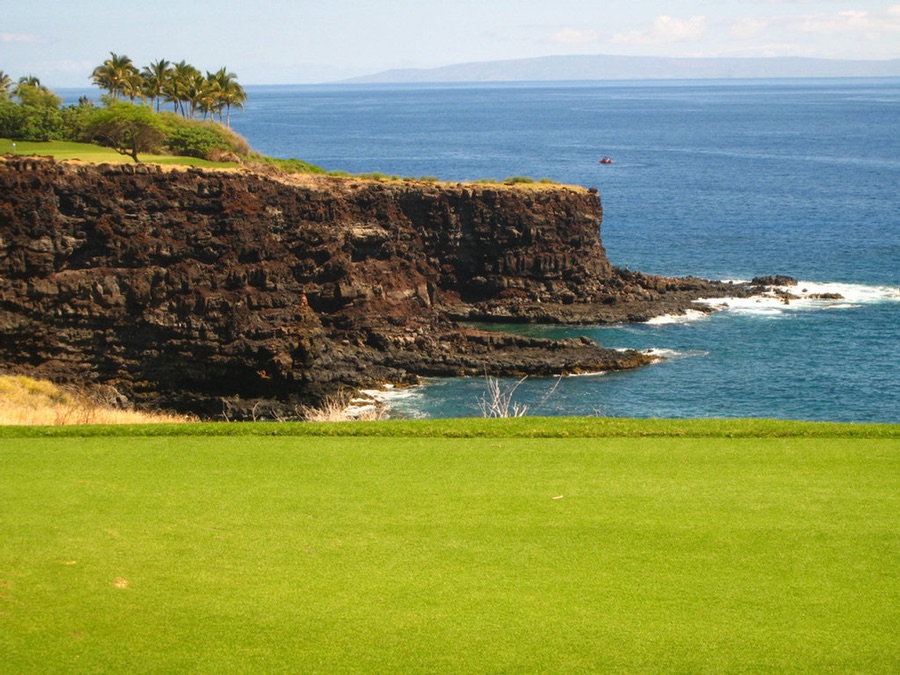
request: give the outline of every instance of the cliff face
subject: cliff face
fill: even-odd
[[[611,352],[586,341],[552,342],[486,334],[458,327],[449,316],[549,317],[544,307],[610,307],[626,285],[607,260],[598,235],[602,212],[597,192],[573,188],[476,186],[318,178],[280,179],[251,173],[160,170],[158,166],[126,165],[77,166],[36,159],[5,158],[0,163],[0,364],[55,379],[110,383],[140,403],[189,410],[212,416],[222,412],[223,400],[313,402],[338,388],[430,374],[537,373],[632,367],[647,362],[641,354]]]

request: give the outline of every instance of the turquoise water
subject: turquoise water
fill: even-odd
[[[280,157],[297,157],[330,169],[464,180],[522,175],[599,188],[605,208],[602,239],[612,263],[652,273],[738,280],[775,273],[796,276],[809,291],[841,292],[844,302],[737,303],[711,316],[614,327],[510,327],[530,334],[556,336],[587,335],[607,347],[653,349],[666,360],[636,372],[548,380],[528,379],[515,390],[515,399],[540,414],[657,417],[754,416],[817,420],[900,421],[900,80],[781,81],[370,87],[250,87],[247,107],[232,123],[260,151]],[[431,380],[392,399],[392,413],[399,416],[475,416],[486,385],[482,379]],[[613,156],[613,165],[599,165],[598,157]]]

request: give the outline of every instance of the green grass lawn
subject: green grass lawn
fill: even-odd
[[[825,425],[743,421],[705,422],[522,419],[355,425],[188,425],[184,427],[105,429],[5,429],[0,440],[0,656],[4,672],[561,672],[900,672],[900,425]]]
[[[16,141],[14,150],[10,139],[0,138],[0,154],[12,152],[21,155],[53,156],[56,160],[77,160],[96,163],[134,163],[131,158],[118,153],[112,149],[92,144],[71,142],[56,141],[44,142]],[[165,155],[139,154],[140,162],[218,168],[228,168],[238,166],[232,162],[213,162],[191,157]]]

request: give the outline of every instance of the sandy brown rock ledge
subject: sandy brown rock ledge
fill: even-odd
[[[638,321],[695,307],[694,299],[749,294],[752,288],[696,279],[667,279],[617,269],[608,261],[600,239],[602,208],[597,191],[565,186],[510,186],[367,181],[349,178],[266,176],[250,172],[164,171],[153,165],[70,165],[45,159],[0,157],[0,363],[3,369],[68,382],[111,384],[139,406],[169,408],[215,418],[269,414],[285,417],[342,389],[409,382],[428,375],[541,375],[635,368],[651,361],[644,353],[607,350],[588,340],[551,341],[476,331],[460,321],[596,323]]]

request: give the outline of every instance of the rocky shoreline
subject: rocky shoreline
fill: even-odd
[[[269,176],[247,171],[164,170],[154,165],[80,165],[6,156],[0,159],[0,359],[3,369],[60,381],[112,385],[138,407],[173,409],[211,418],[294,417],[299,409],[347,391],[386,383],[409,384],[424,376],[536,376],[638,368],[655,360],[645,353],[606,349],[585,338],[555,341],[477,330],[470,322],[597,324],[641,321],[689,310],[712,311],[699,298],[740,297],[760,292],[760,285],[659,277],[616,268],[607,259],[600,238],[602,206],[596,190],[554,185],[503,186],[300,176]]]

